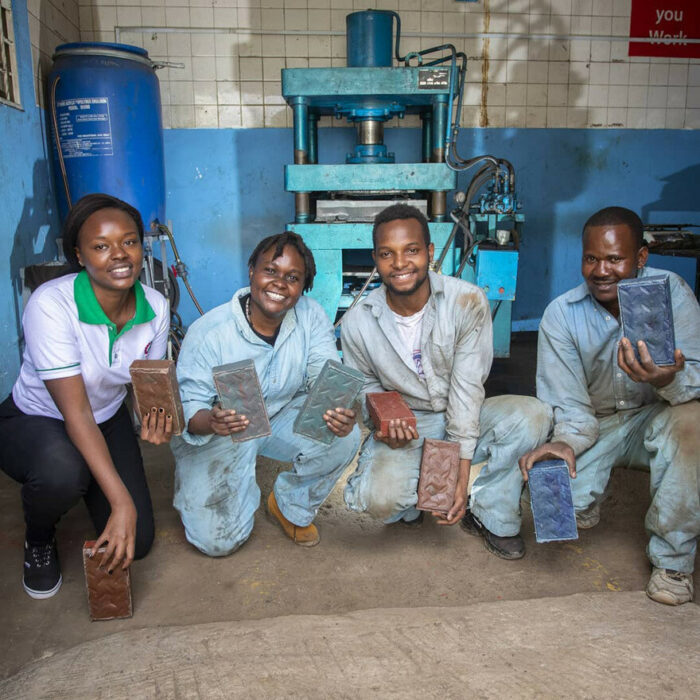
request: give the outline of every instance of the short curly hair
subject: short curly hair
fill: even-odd
[[[583,228],[582,237],[585,237],[588,229],[592,227],[626,225],[632,232],[634,236],[637,249],[641,248],[646,245],[643,235],[643,223],[639,216],[633,211],[623,207],[615,206],[611,206],[602,209],[591,216],[586,222]]]
[[[310,291],[313,287],[313,283],[316,273],[316,267],[314,258],[311,250],[307,247],[302,238],[299,234],[289,231],[285,232],[268,236],[259,242],[249,257],[248,264],[249,268],[254,268],[257,263],[259,256],[274,247],[275,251],[273,256],[273,260],[281,256],[285,246],[290,245],[294,247],[302,257],[304,261],[305,271],[303,292]]]
[[[376,215],[372,231],[373,250],[377,249],[377,232],[379,227],[384,224],[395,220],[416,219],[420,224],[422,229],[426,247],[430,245],[431,241],[430,232],[427,220],[423,213],[415,207],[404,203],[397,203],[386,208]]]
[[[117,209],[124,212],[134,220],[141,243],[143,243],[144,235],[144,228],[142,218],[137,209],[122,200],[104,193],[96,193],[83,196],[70,210],[62,229],[62,245],[65,258],[73,271],[77,271],[81,269],[75,250],[78,245],[79,232],[88,218],[93,214],[103,209]]]

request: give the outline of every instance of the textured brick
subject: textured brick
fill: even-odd
[[[544,460],[535,463],[528,475],[528,481],[537,543],[578,539],[578,535],[567,463],[563,460]]]
[[[113,569],[111,575],[106,568],[100,570],[99,565],[106,548],[102,546],[92,558],[88,554],[96,542],[87,540],[83,546],[83,559],[90,617],[94,621],[127,618],[132,617],[133,613],[130,577],[130,569],[123,570],[120,564]]]
[[[418,488],[418,502],[416,507],[420,510],[447,513],[454,503],[456,487],[459,471],[459,443],[426,438],[424,441]]]
[[[327,426],[322,415],[328,410],[338,407],[351,408],[363,386],[364,376],[358,371],[333,360],[327,360],[306,399],[294,423],[293,432],[326,444],[330,444],[336,436]]]
[[[251,359],[214,367],[212,371],[221,407],[228,410],[234,410],[240,415],[245,415],[250,422],[245,430],[231,435],[233,442],[239,442],[272,434],[267,412],[254,363]]]
[[[405,401],[399,393],[395,391],[387,391],[389,392],[368,393],[366,396],[367,407],[372,421],[376,429],[386,435],[388,431],[389,420],[403,420],[410,426],[417,428],[416,420],[415,416]]]
[[[658,276],[621,280],[618,284],[618,298],[620,309],[620,317],[624,336],[629,339],[638,357],[637,341],[641,340],[645,342],[652,358],[657,365],[671,365],[675,363],[674,357],[675,341],[669,281],[667,276]]]
[[[163,408],[166,414],[172,415],[173,421],[172,426],[174,435],[180,435],[185,428],[183,410],[176,375],[175,363],[171,360],[135,360],[130,367],[130,372],[137,411],[141,419],[150,411],[152,407]]]

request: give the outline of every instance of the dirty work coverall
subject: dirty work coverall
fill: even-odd
[[[346,314],[342,327],[342,345],[345,362],[363,372],[365,377],[364,393],[395,390],[401,394],[416,415],[419,439],[395,450],[369,436],[362,448],[355,473],[349,478],[345,493],[346,504],[355,511],[368,511],[388,523],[416,518],[417,487],[423,439],[427,437],[459,442],[461,458],[487,462],[474,483],[470,503],[472,510],[488,529],[500,536],[513,536],[519,532],[521,521],[518,505],[523,482],[516,464],[520,456],[546,439],[551,425],[551,409],[533,397],[501,396],[484,401],[484,384],[492,362],[492,325],[488,300],[479,288],[465,281],[429,272],[431,292],[423,319],[421,338],[421,358],[425,380],[402,359],[401,341],[383,286],[373,291],[365,301]]]
[[[255,335],[246,320],[239,299],[250,291],[245,288],[238,291],[230,302],[213,309],[191,326],[183,344],[177,371],[186,424],[198,410],[211,408],[216,399],[216,391],[212,376],[212,367],[246,359],[254,361],[272,428],[271,436],[234,443],[230,436],[184,434],[171,440],[171,446],[176,462],[174,506],[180,513],[188,541],[210,556],[222,556],[233,552],[249,537],[260,500],[260,491],[255,478],[256,456],[260,455],[292,463],[291,470],[280,474],[273,487],[279,508],[287,519],[300,526],[308,525],[342,473],[354,456],[359,445],[359,431],[356,425],[348,436],[336,439],[328,446],[292,433],[293,422],[310,388],[327,359],[338,360],[332,326],[321,306],[311,299],[301,297],[294,308],[285,315],[274,347]]]
[[[685,355],[685,368],[666,386],[658,390],[646,383],[635,383],[617,365],[617,345],[623,334],[619,322],[594,299],[584,283],[554,300],[545,310],[539,331],[537,386],[538,397],[552,406],[554,411],[553,441],[567,442],[576,453],[577,477],[571,482],[575,509],[581,510],[602,499],[613,466],[640,466],[650,469],[651,504],[644,520],[649,538],[647,553],[653,566],[692,573],[700,525],[700,345],[700,308],[688,285],[677,274],[644,267],[637,276],[669,275],[676,345]]]

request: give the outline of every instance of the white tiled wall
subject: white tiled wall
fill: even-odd
[[[51,68],[52,62],[51,57],[56,46],[63,43],[80,41],[79,5],[78,0],[27,0],[27,4],[32,52],[32,61],[34,72],[35,95],[36,103],[43,106],[46,86],[46,79]]]
[[[700,128],[700,60],[628,58],[626,41],[591,39],[586,37],[628,37],[631,0],[481,0],[475,4],[450,0],[170,0],[77,0],[81,40],[116,41],[115,27],[154,28],[145,34],[120,29],[120,41],[145,47],[153,59],[185,63],[184,69],[167,68],[159,71],[166,128],[291,126],[291,112],[280,96],[280,68],[287,67],[345,66],[345,17],[350,11],[373,7],[399,11],[404,31],[423,34],[402,40],[402,52],[450,41],[470,56],[462,122],[463,126],[543,127]],[[68,0],[52,0],[43,4],[59,8],[77,4]],[[585,37],[552,39],[532,38],[541,34]],[[507,34],[499,37],[468,37],[478,33]],[[168,33],[165,28],[185,30],[181,33]],[[211,29],[234,31],[212,34]]]

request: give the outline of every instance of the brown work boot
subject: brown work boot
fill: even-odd
[[[320,539],[320,535],[315,525],[311,524],[305,527],[299,526],[287,520],[280,510],[273,491],[268,497],[267,506],[267,510],[269,517],[279,524],[282,528],[287,536],[300,546],[310,547],[319,543]]]

